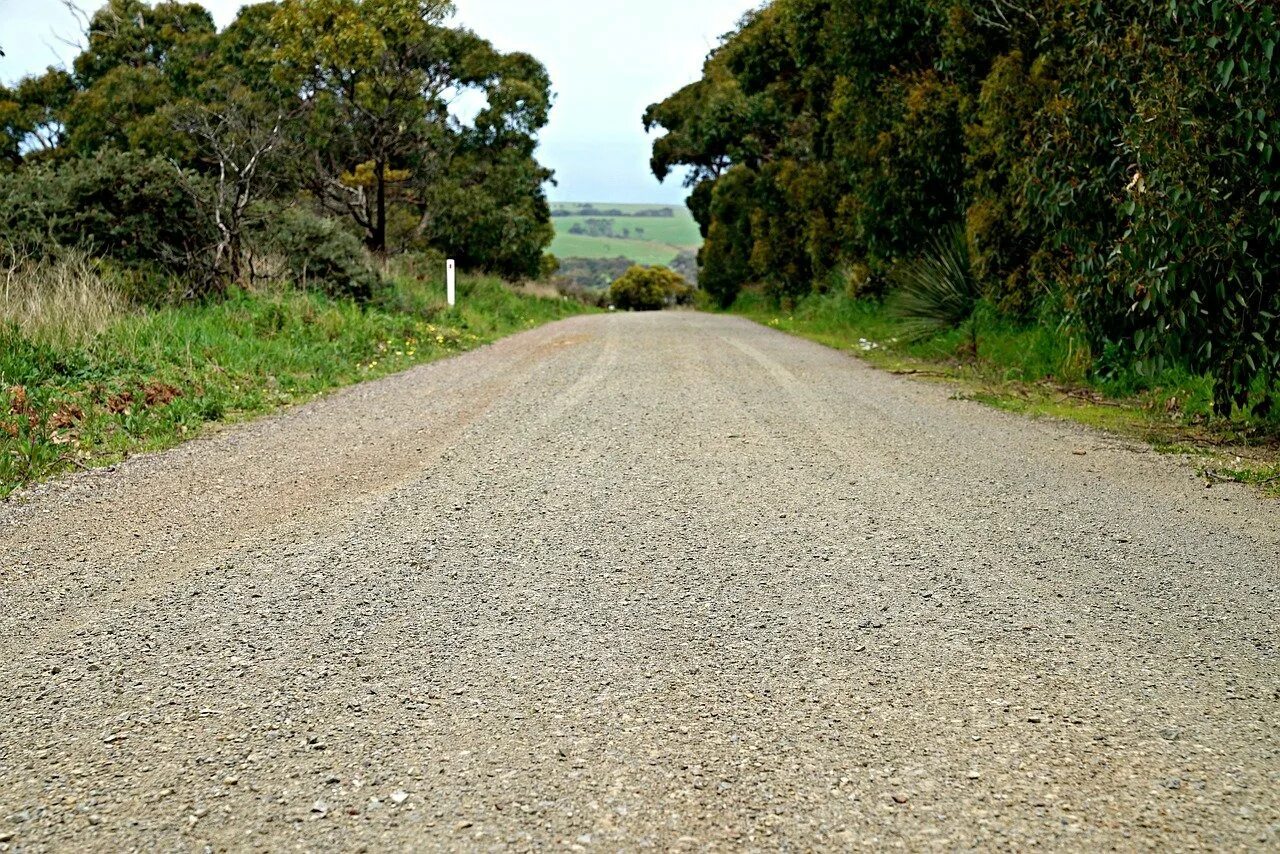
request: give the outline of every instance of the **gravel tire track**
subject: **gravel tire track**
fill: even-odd
[[[1256,850],[1280,847],[1280,517],[1276,505],[1235,484],[1208,488],[1180,462],[1069,424],[1030,421],[951,398],[949,389],[881,373],[837,352],[732,317],[667,313],[576,317],[156,454],[38,487],[0,512],[0,851],[516,849],[818,850],[859,848],[984,849]]]

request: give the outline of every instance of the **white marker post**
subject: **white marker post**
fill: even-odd
[[[449,306],[452,307],[456,304],[456,265],[454,259],[448,259],[447,264],[446,284],[447,286],[447,301]]]

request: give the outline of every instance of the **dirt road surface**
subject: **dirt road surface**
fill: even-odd
[[[722,849],[1277,849],[1280,838],[1280,510],[1241,486],[1206,487],[1182,462],[1075,426],[1028,421],[955,398],[947,388],[881,374],[844,355],[734,318],[679,313],[574,318],[124,465],[46,485],[0,512],[0,850]]]

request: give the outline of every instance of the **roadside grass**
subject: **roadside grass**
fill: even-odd
[[[70,470],[108,465],[136,453],[167,448],[204,431],[211,424],[243,420],[347,385],[469,350],[500,337],[590,309],[568,300],[518,293],[494,278],[461,276],[456,309],[443,304],[443,283],[404,278],[393,279],[375,301],[366,305],[293,290],[256,293],[240,291],[221,301],[155,310],[116,308],[111,317],[73,335],[58,333],[47,312],[28,304],[24,321],[8,301],[0,307],[0,371],[0,499],[27,484]],[[82,325],[74,312],[64,316],[68,329]]]
[[[86,254],[77,250],[65,250],[60,257],[42,262],[11,250],[5,252],[0,263],[0,327],[15,326],[23,330],[27,337],[36,342],[57,347],[73,346],[95,335],[126,312],[127,302],[99,273],[95,262]]]
[[[906,323],[892,316],[880,302],[831,294],[806,297],[789,310],[778,309],[757,291],[743,291],[730,311],[767,326],[857,355],[871,364],[894,373],[947,382],[957,389],[957,396],[1025,415],[1074,421],[1148,443],[1157,451],[1186,456],[1209,485],[1227,481],[1253,484],[1280,497],[1280,420],[1254,418],[1241,414],[1229,419],[1211,416],[1212,386],[1208,378],[1173,369],[1149,378],[1122,373],[1101,377],[1090,372],[1091,358],[1086,344],[1065,330],[1042,325],[1016,326],[980,307],[974,321],[978,352],[974,353],[969,329],[958,329],[921,340],[911,340]]]

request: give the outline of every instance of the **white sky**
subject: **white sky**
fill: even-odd
[[[494,42],[500,50],[530,52],[548,66],[557,98],[550,125],[543,131],[539,159],[555,171],[559,186],[548,189],[553,201],[682,202],[686,194],[676,174],[660,186],[648,170],[650,141],[643,132],[641,116],[645,107],[699,77],[704,56],[744,13],[758,5],[760,0],[457,0],[458,21]],[[0,0],[0,47],[8,54],[0,60],[0,79],[8,83],[53,64],[65,64],[75,52],[61,41],[76,37],[76,25],[59,0]],[[245,0],[201,0],[222,27],[230,21]],[[95,0],[79,0],[82,8],[96,8]]]

